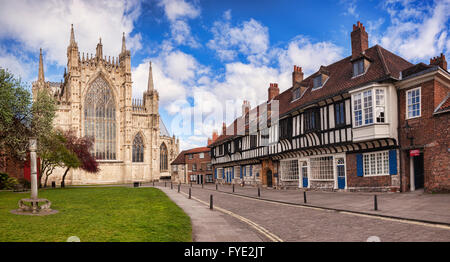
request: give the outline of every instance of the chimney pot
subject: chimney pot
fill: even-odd
[[[274,98],[279,95],[279,91],[278,84],[276,83],[270,83],[270,87],[268,89],[268,101],[272,100]]]
[[[430,65],[433,65],[440,66],[442,69],[447,70],[447,62],[444,54],[442,53],[438,56],[430,58]]]

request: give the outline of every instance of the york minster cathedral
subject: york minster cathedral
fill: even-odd
[[[45,81],[42,52],[40,54],[38,80],[32,83],[33,98],[39,89],[45,88],[50,90],[54,96],[57,108],[54,126],[62,130],[73,130],[78,137],[88,136],[93,137],[95,142],[92,152],[99,163],[100,173],[92,174],[85,172],[80,169],[70,170],[66,178],[66,184],[106,184],[113,183],[146,182],[160,179],[171,175],[170,164],[179,153],[179,140],[170,135],[159,114],[159,98],[158,91],[154,88],[151,62],[149,66],[148,86],[141,99],[132,99],[132,90],[131,59],[130,51],[126,49],[126,42],[125,35],[122,36],[122,47],[119,56],[111,58],[103,55],[103,46],[100,40],[96,48],[96,55],[80,54],[72,25],[70,36],[70,40],[67,50],[67,69],[64,74],[64,80],[59,83]],[[63,173],[63,169],[58,169],[50,176],[49,181],[55,181],[58,185]]]

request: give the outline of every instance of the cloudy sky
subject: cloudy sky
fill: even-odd
[[[182,149],[205,145],[213,129],[220,129],[224,115],[226,123],[230,123],[235,115],[239,115],[243,98],[249,100],[253,106],[267,99],[267,89],[270,82],[277,82],[282,92],[290,87],[293,65],[302,66],[306,77],[320,67],[350,55],[350,34],[353,24],[361,20],[369,34],[369,46],[378,44],[412,62],[429,62],[429,58],[450,51],[449,21],[450,13],[450,1],[432,1],[390,0],[383,2],[366,0],[316,1],[261,0],[257,1],[230,0],[224,1],[202,0],[93,1],[89,0],[15,1],[0,0],[0,66],[21,77],[23,81],[29,84],[37,78],[39,48],[43,48],[46,80],[60,82],[66,64],[66,50],[69,40],[70,24],[74,24],[76,39],[80,52],[95,54],[95,48],[101,36],[105,55],[117,57],[120,51],[122,31],[127,35],[127,46],[132,52],[132,64],[133,96],[140,99],[147,83],[148,61],[152,61],[155,86],[160,95],[160,113],[170,132],[180,137]],[[228,112],[232,109],[233,114],[223,113],[225,104]]]

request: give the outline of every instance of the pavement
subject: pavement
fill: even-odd
[[[260,236],[254,231],[249,229],[247,225],[237,219],[219,211],[214,210],[210,210],[208,206],[200,202],[193,199],[189,199],[184,193],[177,193],[175,186],[171,191],[170,186],[166,187],[161,187],[155,186],[161,190],[173,201],[191,218],[193,242],[261,242],[267,240]]]
[[[306,191],[307,205],[339,210],[344,210],[369,214],[400,218],[403,219],[415,220],[433,223],[438,223],[450,225],[450,194],[434,194],[426,193],[422,190],[411,192],[399,193],[379,192],[375,193],[361,192],[336,192],[314,191]],[[292,189],[282,190],[267,188],[260,188],[260,199],[270,200],[296,204],[304,204],[304,189]],[[258,198],[257,188],[252,186],[241,187],[236,185],[234,194]],[[218,185],[219,192],[234,193],[231,185]],[[216,189],[214,184],[206,184],[203,189],[215,191]],[[377,211],[374,210],[374,196],[377,195]],[[201,185],[193,185],[194,188],[201,188]]]

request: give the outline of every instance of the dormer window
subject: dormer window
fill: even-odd
[[[293,97],[292,99],[293,101],[299,99],[300,97],[300,88],[297,88],[293,90]]]
[[[319,76],[314,77],[313,82],[313,89],[317,89],[322,87],[322,75],[317,75]]]
[[[365,73],[366,66],[365,59],[360,59],[358,60],[353,62],[353,77],[355,77],[361,75]]]

